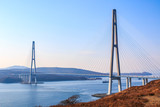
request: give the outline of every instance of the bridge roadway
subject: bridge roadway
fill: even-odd
[[[46,74],[51,74],[64,75],[76,75],[89,76],[102,76],[109,77],[109,75],[107,74],[86,74],[72,73],[44,73]],[[155,79],[160,79],[160,76],[145,76],[131,75],[126,75],[116,76],[116,75],[112,77],[123,77],[136,78],[142,78]],[[41,73],[37,73],[40,74],[41,74]],[[43,74],[43,73],[42,73],[42,74]]]
[[[112,76],[112,78],[116,78],[114,79],[122,77],[126,77],[126,89],[132,86],[132,78],[141,78],[142,80],[142,85],[146,85],[148,83],[148,79],[160,79],[160,76],[143,76],[129,75],[128,75],[114,76],[116,75]],[[97,76],[102,77],[100,76],[109,77],[109,75],[105,74],[85,74],[71,73],[53,73],[59,75],[65,75],[63,74],[68,75],[74,75],[89,76]],[[46,73],[49,74],[54,74],[52,73]]]
[[[112,75],[113,81],[115,77],[115,79],[122,77],[126,77],[126,88],[128,88],[132,86],[132,78],[141,78],[142,80],[142,85],[146,85],[148,83],[148,79],[160,79],[160,76],[152,76],[154,75],[150,76],[144,76],[130,75],[124,75],[118,76],[114,75],[113,77]],[[101,76],[105,77],[109,77],[109,75],[105,74],[86,74],[72,73],[46,73],[45,74],[49,74],[64,75],[73,75],[88,76],[94,76],[103,77]],[[19,77],[19,78],[23,79],[26,83],[28,80],[27,78],[29,77],[29,73],[28,75],[24,74],[20,74]],[[44,73],[37,73],[40,74],[44,74]]]
[[[47,74],[51,74],[64,75],[76,75],[89,76],[102,76],[109,77],[109,75],[107,74],[86,74],[72,73],[44,73]],[[142,78],[155,79],[160,79],[160,76],[152,76],[154,75],[150,76],[145,76],[131,75],[126,75],[116,76],[116,75],[112,77],[122,77],[135,78]],[[25,76],[28,74],[20,74],[21,76],[25,75]],[[45,74],[43,73],[37,73],[40,74]]]

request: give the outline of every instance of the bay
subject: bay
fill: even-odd
[[[46,106],[55,105],[59,103],[59,102],[68,98],[72,96],[73,95],[80,95],[80,96],[79,100],[82,102],[87,102],[97,100],[98,98],[90,96],[97,93],[107,93],[108,89],[108,83],[102,83],[103,80],[108,80],[108,78],[104,77],[102,77],[102,80],[87,80],[67,81],[60,81],[50,82],[46,82],[43,84],[39,84],[35,85],[15,83],[11,84],[6,84],[0,83],[0,107],[33,107],[41,105],[42,106]],[[137,86],[142,85],[142,80],[138,80],[137,78],[133,78],[132,80],[132,84],[133,86]],[[117,85],[118,83],[117,81],[113,81],[113,92],[116,93],[118,89]],[[122,78],[122,89],[124,90],[126,87],[126,82],[125,78]],[[148,80],[151,81],[151,79]]]

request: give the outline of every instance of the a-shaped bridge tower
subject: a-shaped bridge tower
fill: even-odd
[[[121,74],[120,69],[120,65],[119,56],[118,43],[118,39],[117,26],[117,22],[116,9],[113,9],[112,18],[112,43],[111,52],[110,67],[109,81],[108,90],[108,95],[112,94],[112,80],[118,80],[118,91],[120,92],[122,89],[121,83],[121,79],[120,74],[121,76],[120,72]],[[116,55],[117,72],[117,76],[114,76],[113,73],[113,69],[114,55],[114,51]]]
[[[33,84],[31,83],[37,84],[36,73],[36,67],[35,54],[35,41],[33,41],[32,46],[32,53],[31,66],[30,74],[29,79],[29,84]],[[34,70],[34,74],[33,71],[33,69]],[[35,79],[34,80],[34,81],[31,80]],[[34,69],[32,68],[34,67]],[[34,66],[33,65],[34,63]]]

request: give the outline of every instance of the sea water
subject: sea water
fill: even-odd
[[[87,80],[67,81],[62,81],[50,82],[46,82],[43,84],[39,84],[35,85],[15,83],[11,84],[6,84],[0,83],[0,107],[32,107],[41,105],[42,106],[46,106],[55,105],[59,103],[59,102],[68,98],[72,96],[73,95],[80,95],[79,101],[83,102],[94,101],[92,100],[97,100],[98,98],[90,96],[97,93],[107,93],[108,89],[108,83],[102,83],[103,80],[108,80],[108,78],[104,77],[103,76],[102,80]],[[142,85],[142,80],[138,80],[138,78],[133,78],[132,81],[132,86],[137,86]],[[115,93],[118,91],[118,87],[117,86],[118,82],[117,81],[113,81],[113,93]],[[124,90],[126,87],[126,78],[122,78],[122,89]]]

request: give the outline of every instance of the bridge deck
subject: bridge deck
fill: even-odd
[[[63,75],[75,75],[88,76],[102,76],[109,77],[109,75],[105,74],[85,74],[71,73],[44,73],[46,74],[50,74]],[[152,76],[154,75],[148,76],[134,75],[124,75],[118,76],[114,75],[114,77],[125,77],[138,78],[142,78],[155,79],[160,79],[160,77],[158,76]],[[42,73],[37,73],[40,74]]]

